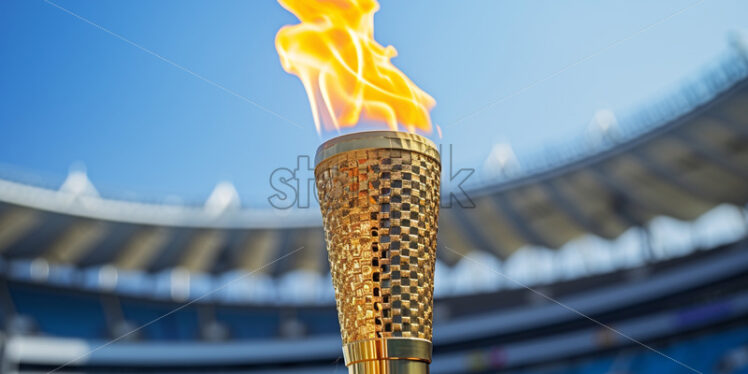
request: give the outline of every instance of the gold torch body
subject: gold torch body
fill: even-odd
[[[373,131],[341,136],[324,143],[317,151],[315,173],[342,337],[345,362],[351,373],[428,373],[431,355],[433,292],[441,165],[438,151],[432,142],[420,135],[391,131]]]

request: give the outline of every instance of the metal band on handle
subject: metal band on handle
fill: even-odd
[[[426,339],[404,338],[390,338],[388,339],[374,339],[354,342],[345,345],[343,349],[346,366],[364,361],[389,360],[404,360],[421,361],[427,363],[431,362],[432,343]]]

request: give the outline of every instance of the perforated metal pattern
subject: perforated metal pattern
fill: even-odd
[[[315,171],[340,324],[343,343],[375,338],[406,337],[432,340],[433,279],[436,249],[437,223],[439,203],[440,162],[420,152],[396,149],[365,149],[342,152],[320,162]]]

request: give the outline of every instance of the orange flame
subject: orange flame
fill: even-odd
[[[276,36],[275,44],[284,70],[300,78],[308,95],[317,131],[338,129],[355,126],[362,117],[367,120],[385,123],[394,131],[401,125],[413,133],[416,129],[430,133],[432,128],[429,111],[435,104],[435,100],[416,85],[391,63],[390,59],[398,54],[393,46],[384,47],[374,40],[374,13],[380,8],[376,0],[278,0],[282,6],[297,16],[302,23],[281,28]]]

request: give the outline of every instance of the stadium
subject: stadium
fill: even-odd
[[[640,108],[630,123],[612,128],[599,121],[595,138],[544,151],[539,160],[518,165],[504,159],[497,168],[502,176],[464,188],[472,204],[451,204],[440,213],[435,282],[432,373],[632,373],[693,372],[731,374],[748,372],[748,49],[744,41],[735,38],[724,53],[661,100]],[[73,169],[60,186],[45,185],[7,173],[0,181],[0,352],[3,373],[328,373],[345,371],[338,320],[322,223],[317,211],[256,210],[241,206],[233,184],[219,183],[204,203],[157,203],[103,196],[84,170]]]

